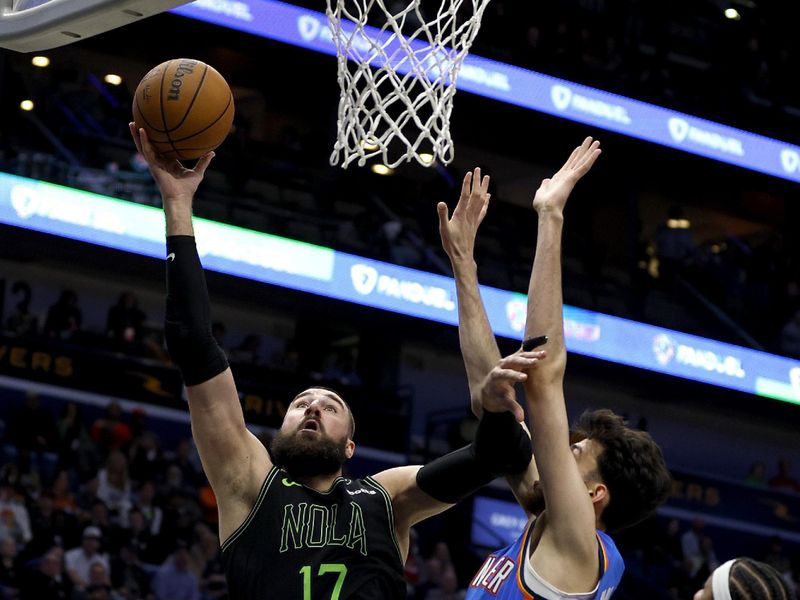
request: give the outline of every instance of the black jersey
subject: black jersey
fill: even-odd
[[[221,547],[231,600],[400,600],[406,597],[403,566],[395,535],[391,498],[385,489],[372,478],[357,480],[338,477],[328,492],[319,492],[294,481],[285,471],[273,467],[267,476],[252,510],[247,518]]]

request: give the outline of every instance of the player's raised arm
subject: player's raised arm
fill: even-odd
[[[455,279],[458,303],[460,345],[468,379],[472,412],[479,418],[482,412],[480,393],[483,380],[497,364],[501,357],[480,293],[474,251],[477,231],[486,214],[491,197],[489,190],[490,179],[488,175],[482,177],[480,167],[464,176],[458,203],[450,217],[446,203],[438,203],[439,227],[443,247],[450,260]],[[507,481],[520,505],[527,510],[527,498],[538,476],[535,460],[531,460],[525,472],[508,476]]]
[[[205,472],[217,497],[220,508],[220,536],[223,541],[246,518],[271,464],[268,454],[259,441],[246,428],[238,395],[226,357],[211,334],[210,304],[203,271],[196,248],[192,220],[192,204],[194,195],[214,154],[208,153],[199,159],[194,169],[187,169],[177,160],[164,159],[155,153],[144,132],[131,123],[130,129],[138,150],[146,159],[162,195],[167,227],[167,292],[165,326],[165,336],[170,355],[180,370],[187,389],[193,434]]]
[[[489,205],[490,195],[488,191],[490,180],[489,176],[481,176],[480,167],[465,175],[459,199],[451,217],[449,218],[447,205],[443,202],[438,203],[439,227],[442,245],[451,263],[455,277],[458,305],[459,327],[459,339],[470,390],[472,412],[479,418],[482,411],[480,399],[477,395],[478,387],[485,377],[501,358],[480,294],[477,276],[477,267],[474,256],[474,248],[477,231],[486,214]]]
[[[596,537],[596,518],[593,503],[602,502],[607,491],[604,485],[591,486],[572,453],[584,451],[582,446],[570,447],[568,418],[564,400],[563,381],[567,357],[564,343],[561,271],[561,237],[566,201],[578,180],[587,173],[600,154],[599,143],[587,138],[580,147],[576,148],[566,163],[551,179],[545,179],[536,193],[533,205],[539,217],[536,253],[529,289],[526,337],[548,335],[548,358],[530,372],[525,384],[533,446],[546,505],[546,522],[541,539],[534,551],[531,560],[533,567],[545,580],[566,592],[589,592],[596,583],[598,575],[598,553]]]

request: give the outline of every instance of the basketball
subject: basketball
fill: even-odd
[[[195,159],[216,148],[222,143],[230,131],[234,116],[234,100],[231,90],[224,78],[212,67],[198,60],[180,58],[167,61],[150,70],[137,86],[133,103],[133,117],[137,127],[144,128],[155,151],[164,158]]]

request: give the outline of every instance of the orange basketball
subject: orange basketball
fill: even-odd
[[[157,66],[144,76],[136,90],[133,103],[133,118],[138,127],[144,128],[151,143],[157,153],[166,158],[195,159],[216,148],[222,143],[230,131],[234,115],[234,101],[232,93],[225,79],[212,67],[198,60],[181,58],[167,61]]]

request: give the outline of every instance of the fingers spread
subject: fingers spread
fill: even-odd
[[[470,193],[472,178],[472,173],[468,172],[465,176],[462,183],[462,187],[461,194],[462,198],[467,197]]]
[[[213,158],[215,157],[215,152],[211,151],[202,156],[195,165],[194,170],[197,173],[202,176],[205,172]]]
[[[449,213],[447,205],[443,202],[439,202],[437,205],[437,210],[439,221],[440,229],[443,233],[446,231],[446,227],[449,221]]]

